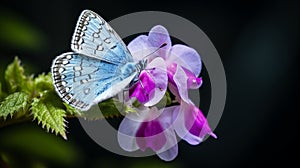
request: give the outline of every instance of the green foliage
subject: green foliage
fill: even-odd
[[[127,112],[134,112],[136,111],[122,102],[112,98],[100,103],[98,107],[94,106],[95,110],[90,110],[87,112],[82,113],[78,110],[63,102],[60,97],[56,93],[52,81],[51,73],[45,74],[41,74],[34,78],[33,76],[25,76],[26,73],[19,59],[15,57],[14,61],[8,65],[4,75],[4,86],[0,82],[0,127],[3,126],[18,122],[34,120],[49,132],[53,132],[56,134],[60,134],[66,140],[65,119],[67,117],[84,117],[92,120],[120,116],[119,111]],[[6,117],[11,116],[10,119]]]
[[[26,76],[23,68],[19,59],[16,56],[14,60],[10,65],[8,65],[4,75],[5,83],[5,90],[3,90],[1,84],[0,93],[0,97],[4,95],[3,92],[8,93],[8,96],[4,98],[0,104],[0,118],[4,119],[0,126],[9,125],[9,123],[15,123],[20,121],[35,120],[39,123],[48,131],[54,132],[61,135],[66,140],[65,125],[65,118],[68,112],[70,111],[68,105],[64,105],[60,98],[56,94],[52,82],[51,73],[38,75],[37,77],[33,78],[33,76]],[[11,118],[7,119],[10,114]]]
[[[52,93],[46,92],[43,96],[42,98],[34,98],[32,103],[31,106],[31,110],[33,117],[33,118],[37,120],[39,124],[42,124],[42,128],[46,128],[47,131],[51,130],[51,132],[55,132],[57,135],[58,133],[65,139],[67,139],[65,132],[65,121],[64,117],[66,116],[66,112],[64,109],[60,108],[57,105],[57,101],[56,103],[54,98],[53,100],[51,94]]]
[[[12,94],[11,94],[5,98],[5,100],[1,103],[0,108],[0,117],[2,117],[5,119],[6,119],[8,115],[13,116],[13,114],[18,112],[25,111],[28,104],[29,98],[30,97],[26,94],[22,92],[16,92]]]
[[[23,67],[20,65],[20,61],[16,56],[14,60],[9,66],[8,64],[8,66],[5,72],[5,73],[4,77],[7,84],[7,88],[9,93],[12,93],[17,91],[21,91],[28,92],[32,83],[31,77],[27,77],[25,76]]]
[[[51,73],[46,74],[48,75],[42,74],[37,76],[34,80],[35,91],[39,93],[44,92],[42,91],[48,90],[53,91],[54,89],[52,82]]]

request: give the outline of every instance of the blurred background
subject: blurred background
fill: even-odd
[[[2,0],[0,4],[0,74],[16,55],[21,59],[23,64],[28,71],[35,74],[49,72],[52,61],[57,55],[70,50],[70,41],[80,12],[85,9],[90,9],[96,12],[108,21],[129,13],[148,10],[164,11],[179,15],[193,22],[203,30],[214,44],[223,62],[226,73],[228,90],[226,106],[220,122],[214,131],[218,136],[217,140],[209,138],[203,143],[197,146],[191,146],[184,142],[179,142],[179,153],[176,159],[169,163],[164,162],[155,156],[144,158],[131,158],[117,155],[106,150],[97,145],[84,131],[76,118],[68,119],[67,130],[68,141],[64,141],[61,137],[47,133],[34,122],[21,124],[0,128],[0,153],[2,160],[6,160],[16,167],[145,167],[181,168],[186,167],[247,167],[270,166],[281,164],[288,166],[299,165],[299,157],[293,154],[299,152],[299,143],[296,144],[299,119],[299,107],[295,104],[299,102],[299,76],[299,55],[300,5],[299,1],[246,1],[238,2],[174,0],[154,1],[93,1],[68,0],[62,1],[22,1]],[[206,113],[209,107],[210,90],[209,79],[205,67],[202,73],[205,82],[200,91],[203,102],[200,107]],[[5,164],[0,163],[0,167],[5,167]],[[4,150],[6,155],[1,155]]]

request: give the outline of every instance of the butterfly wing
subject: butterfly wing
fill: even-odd
[[[78,20],[72,39],[71,45],[71,49],[76,52],[92,57],[96,58],[115,64],[124,64],[127,62],[133,62],[132,56],[120,37],[117,34],[106,21],[93,11],[88,10],[84,10],[81,14]]]
[[[52,76],[54,85],[57,92],[62,99],[69,104],[74,107],[84,111],[88,110],[91,106],[99,102],[109,98],[115,95],[127,86],[137,73],[133,72],[128,74],[123,74],[121,73],[119,65],[114,64],[80,54],[71,52],[65,53],[59,56],[53,61],[52,70]]]

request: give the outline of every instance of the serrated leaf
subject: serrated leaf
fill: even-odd
[[[27,78],[24,73],[24,70],[22,66],[21,65],[20,61],[16,56],[13,62],[14,63],[9,64],[5,72],[4,78],[7,83],[9,93],[12,93],[17,91],[21,91],[30,92],[30,85],[32,82],[32,77]]]
[[[18,92],[11,94],[5,98],[3,102],[1,102],[0,109],[0,117],[2,117],[5,119],[6,119],[8,115],[14,116],[13,115],[13,114],[25,109],[27,105],[29,100],[29,96],[25,93],[21,92]]]
[[[54,90],[53,83],[52,85],[52,80],[51,73],[47,73],[49,74],[44,75],[46,74],[42,74],[35,78],[34,81],[35,90],[38,92],[41,92],[45,90],[52,90],[50,91]]]
[[[49,131],[53,132],[54,131],[57,135],[58,133],[65,139],[67,139],[65,131],[65,121],[64,117],[66,116],[66,111],[56,105],[56,102],[51,100],[51,96],[47,95],[46,96],[46,97],[40,99],[36,98],[34,98],[32,104],[31,103],[32,107],[31,109],[34,120],[37,120],[39,124],[41,123],[43,128],[45,128],[49,133]]]

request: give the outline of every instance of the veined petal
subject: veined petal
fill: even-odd
[[[177,141],[175,133],[173,129],[168,129],[164,132],[167,137],[167,140],[164,146],[158,151],[157,152],[157,156],[158,154],[159,158],[165,161],[170,161],[174,159],[178,154],[178,148]]]
[[[145,152],[146,148],[150,148],[154,151],[158,151],[159,150],[163,147],[167,140],[167,138],[164,133],[163,131],[164,131],[159,121],[155,120],[151,120],[153,121],[144,122],[142,123],[137,131],[136,136],[136,141],[139,147],[143,152],[144,150]]]
[[[196,50],[187,46],[179,44],[173,46],[168,54],[168,56],[166,60],[167,64],[168,65],[174,63],[183,67],[187,69],[195,74],[195,76],[199,76],[202,66],[200,57]]]
[[[130,119],[125,117],[122,121],[119,127],[118,132],[118,141],[121,148],[127,151],[135,151],[139,149],[139,148],[136,142],[136,133],[141,124],[141,122],[134,121]]]
[[[145,149],[150,148],[154,151],[158,151],[165,152],[160,149],[166,149],[166,143],[170,144],[170,138],[174,138],[172,137],[168,137],[173,134],[170,131],[174,133],[174,131],[171,125],[172,119],[172,113],[174,109],[174,107],[169,107],[158,111],[156,107],[152,107],[148,113],[148,116],[144,119],[148,118],[152,118],[152,115],[156,115],[156,113],[162,114],[156,118],[152,120],[148,120],[148,119],[144,122],[142,122],[137,131],[135,136],[137,136],[136,141],[139,147],[142,151],[147,150]],[[174,146],[176,143],[171,146],[170,147]],[[175,133],[174,136],[175,138]]]
[[[212,133],[209,126],[207,121],[200,110],[192,104],[189,104],[182,101],[180,107],[175,110],[173,114],[174,120],[174,126],[175,130],[179,137],[183,139],[192,145],[196,145],[202,142],[203,138],[208,134],[216,138],[215,134]]]
[[[174,80],[174,75],[176,72],[177,68],[177,64],[175,63],[173,63],[167,66],[167,72],[169,84],[170,83],[174,85],[176,85],[175,81]]]
[[[127,47],[128,47],[129,50],[133,57],[134,61],[138,61],[143,59],[145,57],[150,54],[152,50],[151,49],[150,50],[151,46],[148,41],[148,36],[144,35],[141,35],[137,37],[130,42]]]
[[[189,98],[188,95],[188,88],[187,84],[188,78],[182,67],[177,65],[176,71],[173,77],[175,83],[177,87],[178,91],[179,94],[181,99],[186,102],[191,103],[192,103]]]
[[[192,106],[191,109],[195,114],[195,120],[191,127],[189,131],[190,133],[203,139],[207,134],[213,136],[211,137],[217,138],[217,137],[211,130],[208,124],[208,122],[203,114],[200,109],[195,106]],[[186,118],[188,118],[189,117],[187,113],[185,117]]]
[[[144,121],[151,120],[151,117],[154,119],[158,117],[159,116],[155,114],[157,113],[150,113],[150,109],[146,107],[142,106],[141,106],[138,111],[137,113],[130,113],[126,114],[119,127],[118,132],[118,141],[121,148],[127,151],[134,151],[139,149],[139,148],[136,142],[136,134],[141,125]],[[151,114],[154,114],[154,116],[148,116]]]
[[[130,98],[135,97],[136,97],[139,102],[144,103],[149,101],[151,97],[152,99],[154,95],[155,83],[152,77],[144,70],[145,71],[142,71],[139,77],[139,81],[134,85],[130,88],[129,93]]]
[[[153,95],[144,105],[147,106],[152,106],[156,104],[162,99],[166,92],[168,83],[167,70],[165,63],[165,62],[162,58],[158,57],[148,64],[145,71],[147,71],[150,77],[151,77],[155,84],[155,87]]]
[[[158,26],[154,26],[150,31],[148,35],[148,40],[152,47],[156,48],[158,49],[162,44],[166,43],[166,45],[157,52],[159,56],[165,59],[166,59],[166,55],[169,51],[170,50],[172,45],[170,37],[168,32],[166,28],[160,25],[156,25]]]
[[[187,83],[187,88],[190,89],[198,89],[202,84],[202,78],[200,77],[201,78],[196,77],[194,73],[190,72],[189,70],[184,68],[185,67],[182,67],[184,71],[188,78]]]

